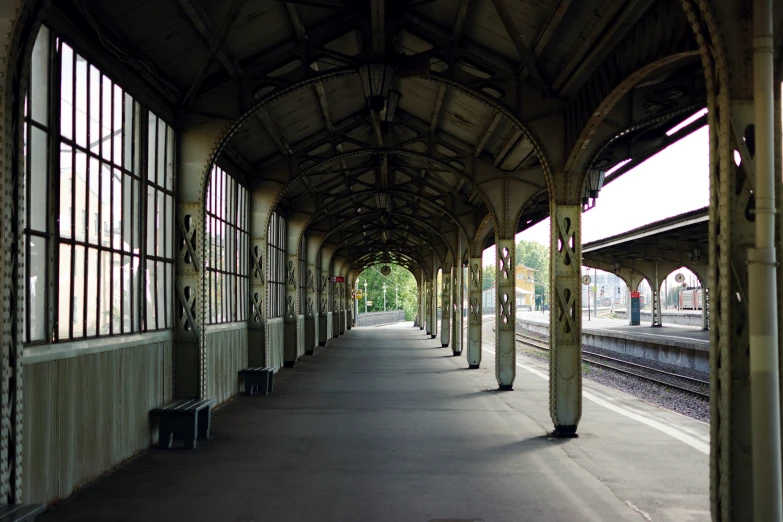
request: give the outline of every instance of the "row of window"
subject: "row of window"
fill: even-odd
[[[27,301],[25,338],[28,342],[55,341],[168,328],[172,326],[174,178],[174,131],[46,27],[41,28],[32,53],[30,85],[25,104],[24,147],[25,212]]]
[[[208,317],[210,323],[220,323],[246,320],[249,306],[249,247],[248,220],[248,192],[236,180],[218,167],[213,167],[207,192],[206,207],[208,248],[206,262],[208,281],[209,306]]]
[[[287,232],[285,219],[275,211],[269,222],[267,237],[268,281],[267,280],[268,290],[267,314],[268,318],[283,317],[285,313],[286,279],[286,254]]]

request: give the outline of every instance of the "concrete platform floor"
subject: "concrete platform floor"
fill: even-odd
[[[408,323],[397,327],[357,328],[278,374],[275,393],[267,397],[238,397],[214,413],[212,438],[193,451],[149,450],[53,508],[42,522],[161,520],[216,521],[411,521],[434,522],[523,521],[708,520],[708,427],[601,386],[585,383],[584,415],[578,439],[550,440],[546,367],[521,359],[514,392],[498,392],[493,370],[492,339],[486,339],[485,361],[479,370],[465,370],[465,361]]]
[[[710,333],[698,327],[672,324],[659,327],[653,327],[644,322],[638,326],[630,326],[627,319],[592,318],[589,322],[585,316],[582,323],[583,330],[597,331],[602,330],[607,330],[651,337],[653,339],[657,337],[664,337],[674,339],[680,339],[702,343],[708,346]],[[549,312],[522,312],[517,314],[517,319],[549,325]]]

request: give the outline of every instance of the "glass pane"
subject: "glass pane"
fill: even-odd
[[[140,296],[140,292],[141,288],[140,283],[143,283],[140,279],[143,275],[141,269],[139,256],[132,256],[131,291],[132,298],[131,303],[131,327],[132,331],[140,331],[140,315],[141,311]]]
[[[152,256],[156,255],[155,245],[157,221],[156,214],[156,202],[155,198],[156,192],[154,188],[148,184],[147,189],[147,253]]]
[[[157,329],[155,302],[156,296],[156,281],[155,262],[152,260],[147,260],[146,280],[145,291],[146,313],[146,323],[148,331]]]
[[[133,134],[134,138],[134,158],[132,168],[132,172],[137,175],[141,176],[141,134],[140,119],[142,111],[141,106],[138,102],[133,102],[134,118]],[[127,109],[130,110],[130,104]]]
[[[124,108],[125,112],[124,117],[124,129],[128,129],[125,133],[124,148],[124,161],[123,166],[127,169],[132,171],[138,175],[138,171],[132,167],[133,151],[134,144],[132,140],[136,133],[129,131],[134,128],[133,98],[126,93],[124,97]],[[138,148],[138,140],[137,138],[135,146]],[[137,127],[138,123],[138,119],[135,124]]]
[[[36,39],[33,50],[31,60],[30,95],[31,115],[32,119],[45,125],[49,123],[47,114],[48,104],[49,55],[49,48],[50,34],[47,27],[42,26]]]
[[[72,186],[73,182],[72,177],[72,154],[69,147],[63,146],[60,155],[60,193],[59,216],[59,230],[60,236],[68,238],[72,237]]]
[[[167,263],[166,266],[165,295],[167,305],[165,309],[166,325],[169,329],[173,326],[172,317],[172,307],[174,300],[174,293],[170,290],[174,288],[173,279],[173,263]]]
[[[98,250],[94,248],[90,248],[87,252],[88,257],[87,278],[87,293],[86,297],[87,307],[87,336],[95,336],[98,332],[98,303],[97,299],[98,295],[98,283],[100,275],[98,271]]]
[[[167,135],[166,166],[166,171],[165,188],[170,191],[173,191],[174,162],[175,150],[175,138],[173,129],[168,126]]]
[[[155,224],[156,228],[152,232],[157,236],[156,243],[155,255],[160,257],[164,256],[164,224],[165,220],[164,207],[164,196],[163,192],[156,190],[157,199],[156,202],[156,211]]]
[[[98,245],[101,229],[101,225],[99,213],[101,209],[101,201],[100,188],[101,174],[100,163],[97,158],[90,156],[89,163],[88,180],[89,178],[88,205],[89,218],[88,221],[88,242],[95,245]]]
[[[87,103],[87,92],[88,88],[87,77],[88,64],[84,58],[77,54],[75,63],[76,67],[75,105],[75,128],[76,134],[75,139],[77,144],[84,147],[87,147],[87,114],[88,110]]]
[[[157,139],[157,184],[163,186],[165,182],[166,158],[166,133],[167,125],[160,119],[158,120]]]
[[[99,70],[94,66],[90,66],[89,73],[89,131],[90,151],[96,154],[100,154],[101,137],[100,120],[101,98],[100,99],[101,87],[101,75]]]
[[[131,332],[131,316],[132,312],[131,305],[131,274],[132,270],[131,263],[131,256],[123,256],[122,261],[122,300],[123,332]]]
[[[121,254],[113,254],[112,259],[112,333],[115,334],[121,333],[122,329],[123,316],[125,311],[122,308],[122,291],[121,286],[124,272]]]
[[[156,183],[157,176],[156,175],[156,170],[157,160],[156,149],[157,139],[156,134],[158,126],[157,125],[157,119],[154,114],[148,112],[148,147],[147,156],[148,180],[153,183]]]
[[[132,179],[126,175],[122,175],[123,181],[123,190],[122,223],[122,231],[123,251],[131,251],[131,224],[135,216],[132,214]]]
[[[100,207],[101,216],[100,217],[101,223],[100,227],[101,231],[101,246],[111,246],[112,230],[111,195],[112,180],[111,169],[106,163],[101,163],[101,179],[100,184],[101,188]]]
[[[113,160],[116,165],[123,165],[122,160],[124,128],[123,127],[123,93],[121,88],[115,84],[113,87],[113,120],[112,124],[113,148],[114,157]]]
[[[112,157],[112,93],[113,88],[111,80],[104,76],[101,81],[102,89],[102,104],[101,127],[101,154],[103,159],[107,161],[111,161]]]
[[[166,295],[165,280],[165,264],[161,261],[157,262],[156,283],[157,305],[156,315],[157,319],[157,328],[160,329],[166,328],[165,319],[165,300]]]
[[[164,256],[170,260],[173,256],[173,245],[174,241],[173,230],[173,198],[169,195],[165,195],[166,205],[166,211],[164,219],[165,239],[165,251]]]
[[[140,193],[141,182],[137,179],[133,179],[132,184],[133,184],[132,207],[133,217],[131,221],[132,227],[132,249],[133,253],[138,254],[140,251],[140,230],[142,218],[141,216]]]
[[[42,340],[46,338],[45,326],[46,282],[46,239],[35,236],[29,236],[30,257],[27,264],[28,272],[29,296],[28,308],[29,328],[29,341]]]
[[[122,180],[121,172],[117,169],[113,169],[112,174],[113,195],[112,196],[112,245],[114,249],[120,249],[122,245],[123,210],[122,203],[123,199]]]
[[[100,316],[99,314],[100,327],[99,332],[102,336],[108,334],[110,330],[110,322],[112,318],[112,304],[111,299],[112,277],[112,260],[111,253],[107,251],[101,251],[100,256],[100,293],[99,297],[100,305]]]
[[[77,150],[75,153],[74,176],[74,190],[75,194],[74,203],[74,216],[76,220],[76,228],[74,232],[74,238],[80,241],[84,241],[86,237],[87,217],[87,212],[86,203],[87,199],[86,178],[87,174],[86,170],[87,160],[86,154]]]
[[[71,245],[61,244],[59,248],[59,257],[58,306],[58,338],[62,339],[66,339],[70,337],[71,282]]]
[[[83,321],[84,317],[84,296],[85,275],[84,271],[85,255],[85,247],[77,245],[74,249],[73,282],[73,296],[72,300],[73,312],[73,337],[75,338],[84,336],[84,325]]]
[[[73,50],[67,45],[63,43],[61,51],[61,84],[60,88],[61,102],[61,134],[64,138],[73,139]]]
[[[29,203],[30,211],[30,220],[29,225],[31,229],[43,232],[47,231],[47,198],[48,188],[47,184],[48,162],[48,146],[46,133],[31,125],[30,144],[29,148],[30,160],[30,199]]]

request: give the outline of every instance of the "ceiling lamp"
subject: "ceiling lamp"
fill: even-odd
[[[604,182],[605,175],[605,171],[601,169],[588,169],[587,176],[585,183],[585,188],[583,196],[583,204],[587,205],[590,203],[589,199],[597,199]]]
[[[381,62],[372,62],[360,66],[358,70],[360,77],[370,109],[374,111],[380,112],[385,108],[387,98],[391,89],[395,68],[391,65]]]
[[[382,133],[388,133],[389,129],[394,117],[395,112],[401,96],[401,93],[395,90],[390,90],[385,101],[385,107],[382,115],[382,119],[380,125]]]

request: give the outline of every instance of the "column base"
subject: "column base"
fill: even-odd
[[[576,433],[577,427],[575,424],[570,426],[555,426],[554,430],[550,435],[557,438],[577,438],[578,434]]]
[[[478,364],[471,364],[467,367],[470,369],[479,369],[480,365]]]
[[[335,339],[339,337],[339,334],[335,334],[337,335],[333,335],[333,339],[334,337]]]
[[[285,361],[284,363],[284,367],[287,368],[292,368],[296,365],[296,361]]]
[[[512,391],[513,389],[513,384],[500,384],[497,388],[501,391]]]
[[[311,351],[307,351],[306,350],[305,355],[311,356],[314,355],[314,350],[309,350]]]
[[[454,352],[453,350],[453,356],[461,356],[462,352],[461,351],[457,352]]]
[[[420,330],[424,330],[424,327],[419,327]]]
[[[442,348],[446,348],[450,345],[447,343],[443,344],[442,342]]]
[[[433,339],[437,337],[437,334],[431,334],[431,338]]]
[[[326,346],[326,342],[319,342],[318,345],[320,347],[324,347]]]

